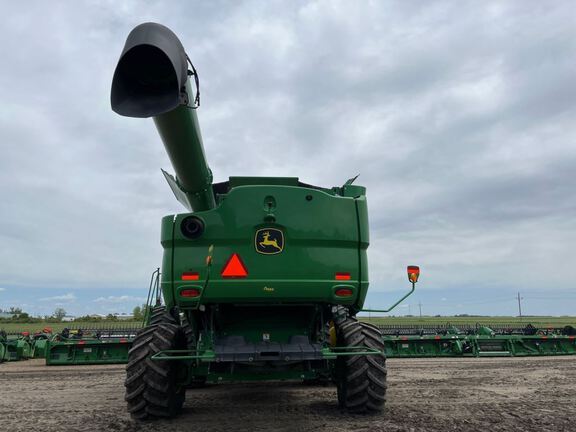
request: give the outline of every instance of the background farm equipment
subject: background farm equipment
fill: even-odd
[[[389,326],[383,325],[379,326],[382,333],[387,357],[457,357],[472,356],[476,357],[485,356],[535,356],[576,354],[576,332],[573,326],[538,328],[530,324],[524,326],[495,324],[493,328],[486,325],[470,325],[459,328],[448,324],[444,326]]]
[[[31,341],[28,333],[24,332],[19,334],[8,334],[4,332],[0,332],[0,362],[5,361],[16,361],[30,358],[32,354]]]
[[[107,329],[102,328],[94,329],[64,329],[61,333],[54,336],[47,341],[46,354],[46,365],[75,365],[124,363],[128,362],[128,352],[132,344],[133,339],[138,329],[134,328],[120,327],[121,328]]]

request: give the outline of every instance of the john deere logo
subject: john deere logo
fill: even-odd
[[[284,248],[284,238],[283,233],[281,230],[273,228],[266,228],[264,229],[260,229],[256,232],[255,239],[255,247],[257,252],[263,254],[269,254],[269,255],[281,253]]]

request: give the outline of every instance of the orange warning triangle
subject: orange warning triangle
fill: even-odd
[[[227,263],[224,267],[220,275],[225,278],[239,278],[246,277],[248,273],[238,254],[234,253],[230,258]]]

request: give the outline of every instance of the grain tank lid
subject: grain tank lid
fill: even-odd
[[[229,178],[229,182],[230,188],[241,186],[262,185],[269,185],[292,186],[299,186],[299,179],[296,177],[249,177],[235,176]]]
[[[320,190],[326,192],[330,192],[330,190],[322,187],[315,186],[300,182],[297,177],[230,177],[228,181],[213,184],[214,193],[220,195],[226,194],[233,188],[243,186],[282,186],[301,187],[311,189]]]

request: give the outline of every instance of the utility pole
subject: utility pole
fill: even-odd
[[[422,305],[420,301],[419,302],[419,310],[420,320],[422,317]]]
[[[522,298],[520,296],[520,292],[518,292],[517,295],[518,307],[519,313],[519,317],[522,318],[522,314],[521,303]]]

